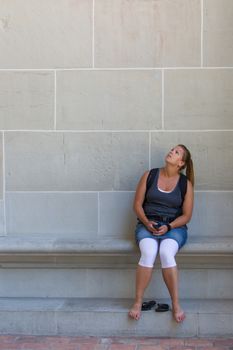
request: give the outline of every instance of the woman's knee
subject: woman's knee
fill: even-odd
[[[139,244],[139,246],[141,253],[141,257],[138,264],[141,266],[146,267],[152,268],[154,265],[155,260],[157,255],[158,249],[158,243],[154,239],[148,238],[144,238],[146,239],[141,240]]]
[[[160,245],[160,259],[162,268],[169,268],[177,266],[175,258],[177,251],[178,253],[179,248],[178,244],[175,240],[171,239],[165,239],[167,240],[163,240]]]

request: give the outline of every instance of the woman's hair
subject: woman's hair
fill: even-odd
[[[181,168],[180,170],[182,170],[186,168],[186,175],[188,179],[192,184],[194,187],[194,173],[193,162],[191,157],[191,153],[190,152],[185,145],[181,144],[177,145],[182,148],[184,151],[183,159],[182,159],[185,163]]]

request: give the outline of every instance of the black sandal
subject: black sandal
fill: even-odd
[[[151,310],[156,304],[156,301],[152,300],[151,300],[147,302],[143,302],[141,308],[142,311],[147,311]]]
[[[170,310],[169,305],[167,304],[156,304],[158,305],[156,309],[154,310],[157,312],[165,312]]]

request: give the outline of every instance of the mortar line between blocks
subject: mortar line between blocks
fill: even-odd
[[[95,0],[93,0],[92,7],[92,68],[94,68],[95,64]]]
[[[162,112],[161,110],[162,116],[162,129],[163,131],[165,127],[164,118],[164,106],[165,108],[164,99],[164,69],[162,69],[162,87],[161,85],[162,91]]]
[[[94,130],[86,129],[88,130],[69,129],[63,130],[65,129],[32,129],[34,130],[26,129],[3,129],[5,130],[0,130],[0,132],[11,132],[38,133],[149,133],[147,132],[155,133],[163,133],[161,132],[168,133],[178,133],[176,132],[185,133],[189,132],[192,133],[200,132],[198,133],[215,132],[233,132],[233,129],[202,129],[204,130],[196,129],[179,130],[173,129],[175,130],[165,129],[167,130],[160,129],[148,130],[150,129],[144,130],[131,130],[127,129],[117,130],[110,129],[102,130]]]
[[[204,29],[204,0],[201,0],[201,67],[203,67],[203,52],[204,46],[202,45],[204,45],[203,41]]]
[[[56,130],[57,122],[57,74],[55,69],[54,71],[54,130]]]
[[[30,190],[26,191],[22,190],[23,191],[17,190],[6,190],[6,193],[14,193],[18,194],[31,193],[44,193],[53,194],[51,193],[57,194],[55,193],[74,194],[85,193],[89,194],[94,193],[92,194],[109,193],[133,193],[136,191],[134,190],[111,190],[93,191],[87,191],[89,190],[83,191],[75,191],[69,190],[71,191],[63,190],[58,191],[60,190],[52,191],[54,190],[47,191],[39,190],[41,191]],[[195,193],[233,193],[233,190],[194,190]]]
[[[149,130],[149,169],[151,169],[151,133]]]
[[[98,192],[97,197],[97,207],[98,205],[97,210],[97,215],[98,217],[97,216],[98,222],[98,228],[97,235],[101,234],[100,233],[100,192]]]
[[[193,192],[198,193],[233,193],[233,190],[196,190]]]
[[[183,66],[178,67],[174,67],[170,66],[172,67],[107,67],[97,68],[99,67],[91,68],[57,68],[57,70],[62,70],[60,71],[69,70],[77,70],[75,71],[83,70],[87,70],[106,71],[112,71],[139,70],[151,71],[156,70],[162,70],[160,69],[167,70],[193,70],[191,69],[198,70],[206,70],[229,69],[233,69],[233,66],[212,66],[214,67],[206,66],[202,66],[204,67],[198,66],[191,66],[181,67]]]
[[[200,314],[198,310],[197,313],[197,337],[200,337],[201,334],[200,329]]]
[[[109,190],[97,191],[63,191],[29,191],[11,191],[9,190],[5,192],[8,193],[19,193],[17,194],[25,193],[56,193],[70,193],[68,194],[75,193],[73,194],[78,193],[95,193],[99,194],[102,193],[132,193],[136,192],[131,190],[125,191],[121,190],[117,191],[115,190],[107,191]]]
[[[56,71],[90,71],[94,70],[99,71],[115,71],[136,70],[150,70],[148,71],[157,70],[162,70],[160,69],[167,70],[215,70],[219,69],[221,70],[225,69],[229,70],[228,69],[232,70],[233,66],[212,66],[214,67],[206,66],[191,66],[181,67],[176,66],[178,67],[106,67],[100,68],[86,67],[80,68],[76,67],[62,68],[56,68]],[[0,68],[0,72],[9,71],[9,72],[14,71],[32,71],[36,72],[45,71],[53,72],[55,68],[4,68]]]
[[[2,135],[2,172],[3,178],[2,182],[3,190],[3,208],[4,226],[4,235],[7,235],[6,224],[6,189],[5,172],[5,134],[3,130]]]

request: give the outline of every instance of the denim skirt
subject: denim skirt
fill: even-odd
[[[168,238],[170,239],[174,239],[178,244],[180,249],[183,247],[187,240],[187,227],[186,225],[176,228],[172,229],[164,234],[165,235],[157,236],[153,235],[141,222],[138,222],[136,226],[135,233],[135,237],[137,245],[138,245],[141,240],[145,238],[151,238],[156,240],[160,242],[161,241]],[[166,223],[159,221],[155,221],[158,222],[162,225],[166,224]]]

